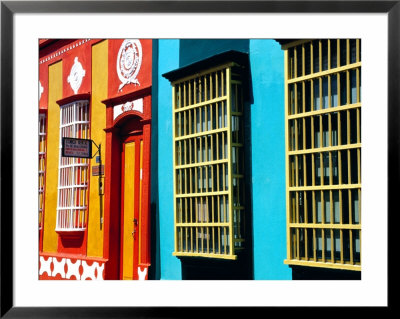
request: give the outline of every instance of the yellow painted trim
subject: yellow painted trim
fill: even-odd
[[[176,89],[175,85],[172,85],[172,117],[173,139],[173,201],[174,201],[173,205],[174,223],[174,239],[175,251],[178,251],[178,239],[177,235],[176,204],[176,167],[177,165],[175,140],[177,135],[176,133],[176,129],[175,116],[174,112],[177,107],[176,102]]]
[[[143,165],[143,140],[140,140],[140,161],[139,180],[140,178],[139,185],[139,217],[138,215],[139,226],[138,241],[139,239],[138,247],[139,245],[138,252],[138,259],[139,265],[142,261],[141,258],[142,234],[141,236],[143,226],[141,222],[142,218],[142,200],[143,186],[142,179],[143,173],[142,175]]]
[[[231,100],[231,68],[227,68],[226,73],[226,82],[227,104],[227,126],[229,129],[227,133],[227,139],[228,145],[227,149],[228,153],[227,156],[228,160],[228,177],[229,185],[228,189],[229,193],[228,195],[229,217],[229,242],[230,240],[229,247],[230,245],[229,253],[230,255],[234,254],[234,248],[235,250],[233,239],[234,235],[233,226],[233,188],[232,165],[232,122],[231,107],[232,109]]]
[[[313,190],[317,191],[324,190],[340,190],[355,189],[359,189],[361,188],[361,184],[339,184],[335,185],[326,185],[306,186],[294,186],[288,187],[289,191],[294,191],[292,192],[299,191],[313,191]]]
[[[285,261],[284,259],[284,264],[289,265],[301,266],[316,267],[324,268],[337,269],[346,270],[361,271],[361,266],[359,265],[354,265],[342,263],[321,262],[315,261],[295,260],[286,259]]]
[[[136,256],[134,256],[134,243],[135,239],[133,237],[134,225],[133,221],[134,215],[134,210],[136,205],[134,197],[135,191],[135,183],[136,173],[135,168],[136,142],[125,143],[124,173],[124,199],[123,244],[123,279],[133,279],[133,261]]]
[[[292,42],[282,45],[281,46],[282,50],[286,50],[285,51],[289,49],[290,48],[294,47],[298,45],[304,44],[313,41],[310,39],[303,39],[305,40],[301,39],[303,40],[296,40]]]
[[[304,81],[309,80],[315,79],[334,74],[342,72],[347,71],[361,67],[361,62],[357,62],[343,66],[338,67],[331,69],[326,70],[317,72],[318,73],[313,73],[305,76],[297,77],[290,79],[287,80],[287,84],[291,84]]]
[[[216,195],[229,195],[229,191],[220,191],[216,192],[202,192],[187,194],[175,194],[176,198],[198,197],[202,197]]]
[[[220,133],[222,132],[226,132],[229,130],[226,126],[225,128],[221,128],[213,130],[187,135],[182,136],[178,137],[175,138],[175,142],[189,139],[193,139],[193,138],[206,136],[212,134]]]
[[[209,161],[201,162],[197,163],[180,165],[176,165],[176,170],[180,169],[184,169],[196,167],[203,166],[214,165],[219,164],[228,163],[228,159],[222,159],[220,160]]]
[[[47,121],[48,125],[47,132],[47,150],[45,199],[45,206],[43,238],[43,252],[57,252],[58,242],[58,236],[55,231],[57,214],[58,188],[59,161],[60,121],[60,108],[56,101],[62,98],[63,83],[62,80],[62,61],[57,62],[57,63],[50,65],[48,69],[49,79],[48,108]]]
[[[349,144],[333,146],[321,147],[317,148],[313,148],[295,151],[288,151],[288,155],[290,156],[306,154],[310,154],[328,152],[344,150],[359,149],[363,146],[359,143],[352,143],[354,144]]]
[[[104,67],[108,62],[108,40],[104,40],[92,46],[92,92],[90,121],[90,137],[97,145],[102,144],[102,152],[101,159],[103,166],[105,163],[105,135],[104,128],[106,124],[106,109],[101,101],[107,98],[108,94],[108,68]],[[88,229],[87,252],[87,256],[98,257],[103,257],[104,223],[101,226],[100,219],[100,205],[102,206],[102,218],[104,218],[104,196],[100,197],[99,195],[98,182],[99,176],[89,176],[89,183],[90,186],[89,193]],[[98,165],[95,157],[89,161],[91,167]],[[104,184],[104,175],[103,177],[103,186]]]
[[[343,224],[323,223],[288,223],[289,228],[301,228],[330,229],[340,229],[357,230],[361,230],[361,224]]]
[[[291,256],[290,241],[290,229],[288,223],[290,219],[289,204],[289,187],[290,183],[289,176],[289,144],[288,121],[289,108],[288,83],[288,52],[286,49],[284,52],[284,79],[285,83],[284,88],[284,93],[285,101],[284,99],[285,111],[285,154],[286,152],[285,159],[285,172],[286,178],[285,176],[286,181],[285,185],[286,189],[286,219],[287,223],[286,228],[286,246],[287,256],[288,260]]]
[[[225,254],[216,254],[208,253],[210,254],[205,253],[191,252],[173,252],[172,254],[173,256],[182,257],[200,257],[213,258],[222,259],[237,260],[237,255]]]

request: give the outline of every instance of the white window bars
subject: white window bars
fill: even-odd
[[[61,153],[62,149],[62,138],[66,137],[86,139],[90,139],[90,133],[89,126],[90,122],[89,115],[89,102],[85,100],[73,102],[60,107],[60,151],[58,191],[57,219],[56,226],[56,231],[84,231],[86,227],[88,199],[88,184],[89,178],[88,174],[89,164],[89,160],[84,158],[62,157]]]
[[[39,221],[39,229],[42,229],[43,223],[43,215],[44,193],[45,164],[46,148],[46,114],[39,114],[38,130],[39,134],[39,143],[38,145],[39,149],[39,153],[38,182],[38,197],[39,203],[38,202],[39,217],[38,215]]]

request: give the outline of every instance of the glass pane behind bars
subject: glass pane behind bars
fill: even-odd
[[[288,130],[288,151],[287,155],[289,203],[288,225],[290,233],[290,259],[303,261],[326,262],[341,265],[359,266],[361,262],[361,112],[361,41],[357,39],[325,39],[309,41],[288,49],[287,61],[288,71],[288,108],[286,117]],[[295,102],[295,95],[300,88],[305,95]],[[304,64],[305,74],[298,68]]]
[[[176,232],[176,254],[182,253],[215,257],[231,256],[235,253],[234,249],[243,248],[244,226],[243,139],[242,122],[243,100],[242,86],[240,81],[230,81],[228,69],[224,68],[206,73],[175,85],[174,133],[175,153],[174,157],[175,169],[175,210]],[[232,71],[231,78],[236,76]],[[230,97],[226,95],[231,91]]]
[[[57,223],[57,230],[82,230],[86,229],[87,216],[88,184],[89,177],[88,174],[89,160],[87,159],[61,156],[61,141],[62,137],[67,137],[89,139],[89,103],[86,101],[79,101],[61,107],[60,118],[60,156],[58,194]]]

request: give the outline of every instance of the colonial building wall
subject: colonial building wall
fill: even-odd
[[[106,99],[108,94],[108,68],[106,66],[108,62],[108,39],[92,45],[92,73],[91,106],[91,138],[97,145],[101,145],[102,150],[101,155],[101,164],[105,165],[105,134],[104,130],[106,123],[106,111],[102,101]],[[94,176],[93,171],[90,177],[90,198],[88,229],[88,234],[87,255],[93,257],[103,257],[104,219],[104,196],[98,194],[104,194],[104,176],[101,177],[101,187],[99,190],[99,176]],[[91,161],[91,167],[100,165],[97,158],[98,154]]]

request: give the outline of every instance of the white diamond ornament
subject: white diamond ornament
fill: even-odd
[[[72,65],[70,73],[67,79],[67,81],[70,85],[75,94],[77,94],[82,83],[83,77],[85,76],[86,72],[83,68],[81,63],[78,61],[78,57],[75,57],[73,67]]]

